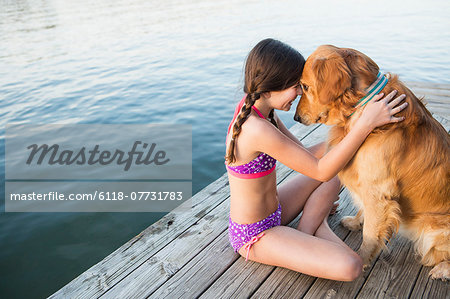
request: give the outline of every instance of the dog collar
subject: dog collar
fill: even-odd
[[[366,93],[366,96],[365,96],[359,100],[357,105],[354,107],[362,107],[366,104],[376,95],[385,87],[388,82],[388,78],[380,73],[382,72],[378,72],[376,80],[372,84],[372,85],[365,89]]]

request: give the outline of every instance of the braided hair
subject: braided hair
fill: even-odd
[[[264,92],[276,91],[280,91],[290,87],[298,83],[305,63],[305,59],[299,52],[283,42],[269,38],[261,41],[251,50],[247,58],[245,66],[245,81],[243,90],[247,95],[241,110],[233,126],[233,131],[230,144],[226,153],[225,160],[229,163],[233,163],[236,159],[234,152],[235,144],[237,138],[241,131],[241,127],[250,114],[252,107]],[[274,116],[274,110],[272,109],[269,114],[269,119],[273,125],[277,126]]]

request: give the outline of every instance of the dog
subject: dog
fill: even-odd
[[[363,103],[358,104],[371,87],[383,88],[374,92],[387,94],[394,90],[406,95],[407,108],[395,115],[397,117],[405,116],[405,121],[387,124],[372,131],[351,160],[338,175],[341,181],[351,193],[354,203],[359,209],[355,217],[346,216],[341,221],[342,225],[351,230],[363,229],[363,241],[359,250],[366,269],[392,236],[399,231],[414,242],[416,251],[420,255],[422,264],[426,266],[435,266],[429,273],[433,279],[449,280],[450,276],[450,141],[449,134],[438,121],[434,119],[423,103],[398,78],[396,74],[380,75],[378,66],[371,58],[354,49],[324,45],[317,48],[306,61],[300,82],[303,92],[295,113],[294,119],[304,124],[321,123],[331,126],[328,138],[328,147],[331,148],[341,141],[352,127],[351,114],[361,112]]]

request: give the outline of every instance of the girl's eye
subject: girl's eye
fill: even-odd
[[[308,91],[309,86],[305,84],[301,84],[303,91],[306,91],[304,92]]]

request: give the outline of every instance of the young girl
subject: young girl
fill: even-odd
[[[266,264],[283,267],[310,275],[334,280],[349,281],[356,279],[362,271],[362,259],[338,237],[332,231],[328,225],[327,218],[334,203],[338,198],[340,183],[336,175],[352,157],[368,135],[374,128],[388,123],[404,120],[392,116],[405,108],[405,104],[395,107],[404,98],[404,94],[388,103],[394,97],[395,93],[390,94],[381,100],[382,93],[368,103],[359,118],[355,120],[352,130],[336,147],[325,154],[325,143],[307,148],[289,131],[275,113],[274,109],[288,111],[296,97],[302,93],[299,82],[305,61],[300,53],[282,42],[271,39],[265,39],[257,44],[248,55],[245,68],[245,80],[244,91],[246,95],[236,108],[235,115],[228,129],[226,160],[230,189],[230,216],[228,229],[230,242],[234,249],[247,259]],[[275,170],[277,160],[296,171],[302,173],[277,188]],[[297,229],[286,226],[303,210]]]

